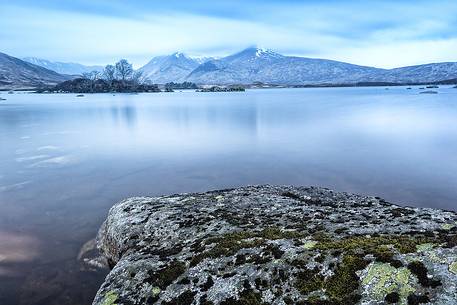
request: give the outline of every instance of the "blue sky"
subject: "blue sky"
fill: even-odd
[[[457,61],[457,1],[374,1],[338,1],[248,0],[179,1],[175,0],[158,1],[84,0],[18,0],[12,1],[0,0],[0,51],[17,57],[32,56],[53,60],[80,62],[86,64],[106,64],[125,57],[138,67],[144,64],[153,56],[180,51],[193,55],[206,55],[219,56],[226,55],[252,45],[268,48],[284,54],[333,59],[359,64],[386,68],[442,61]]]

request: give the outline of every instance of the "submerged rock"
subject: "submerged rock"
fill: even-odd
[[[196,305],[239,304],[398,304],[457,304],[457,213],[431,209],[402,207],[388,203],[380,198],[341,193],[321,188],[278,186],[250,186],[228,190],[215,191],[199,194],[183,194],[153,198],[141,197],[124,200],[111,208],[107,219],[100,230],[97,242],[99,249],[113,267],[92,303],[98,305],[119,304],[192,304]]]

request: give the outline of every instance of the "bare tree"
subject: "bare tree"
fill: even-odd
[[[133,68],[131,64],[126,60],[125,59],[121,59],[120,61],[115,64],[115,68],[116,72],[115,74],[117,78],[124,82],[124,81],[129,79],[132,76],[133,72]]]
[[[82,72],[82,76],[85,80],[86,79],[90,80],[91,78],[91,72],[84,72],[83,74]]]
[[[138,70],[134,72],[133,73],[131,78],[134,84],[138,85],[143,83],[144,81],[144,75],[143,71],[139,70]]]
[[[115,78],[116,70],[114,66],[112,65],[107,65],[104,69],[103,74],[104,78],[109,82],[111,83]]]
[[[101,79],[102,73],[99,71],[94,70],[94,71],[91,72],[91,76],[93,81],[95,81]]]
[[[95,71],[87,72],[86,72],[82,74],[83,78],[93,81],[100,79],[101,75],[102,74],[98,71],[94,70]]]
[[[98,79],[100,79],[101,75],[101,72],[94,70],[95,71],[87,72],[83,73],[82,75],[85,79],[89,80],[89,83],[91,91],[94,91],[95,84]]]

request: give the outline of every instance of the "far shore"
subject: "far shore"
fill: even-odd
[[[365,82],[345,84],[305,84],[297,85],[275,84],[253,83],[255,84],[224,84],[198,85],[198,88],[194,89],[184,88],[176,88],[175,91],[190,90],[201,92],[219,92],[216,90],[207,90],[213,87],[218,88],[230,88],[232,87],[248,89],[268,89],[291,88],[335,88],[358,87],[401,87],[422,86],[425,88],[435,88],[438,86],[453,86],[457,89],[457,79],[455,80],[449,80],[434,82],[406,83],[371,82]],[[0,92],[8,92],[10,91],[15,92],[20,91],[24,92],[38,93],[35,91],[49,90],[48,88],[38,87],[33,87],[0,87]],[[109,92],[38,92],[41,93],[46,93],[50,94],[57,93],[80,94],[115,93],[147,93],[153,91]],[[161,92],[174,92],[165,89],[165,85],[161,84],[157,85],[160,90],[152,93]],[[241,90],[232,90],[236,92]]]

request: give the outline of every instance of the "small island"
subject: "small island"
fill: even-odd
[[[190,82],[185,82],[179,83],[171,82],[165,84],[165,89],[166,91],[181,90],[196,89],[200,88],[194,83]]]
[[[49,87],[41,88],[36,90],[37,93],[122,93],[158,92],[161,92],[157,84],[146,84],[141,71],[134,71],[132,65],[127,60],[123,59],[113,65],[107,65],[102,72],[94,71],[87,73],[83,73],[82,77],[62,82],[53,87]]]
[[[200,92],[244,92],[245,90],[245,88],[240,86],[229,86],[225,87],[219,86],[211,86],[211,87],[199,89],[195,91]]]

